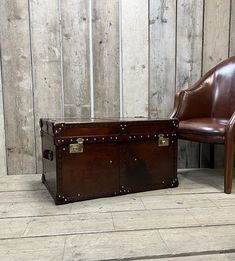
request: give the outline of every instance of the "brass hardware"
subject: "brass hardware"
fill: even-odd
[[[161,147],[169,146],[169,138],[165,138],[163,134],[161,134],[159,135],[158,146]]]
[[[79,138],[78,137],[77,142],[76,144],[70,144],[69,147],[69,153],[81,153],[83,152],[83,148],[84,140],[83,138]]]

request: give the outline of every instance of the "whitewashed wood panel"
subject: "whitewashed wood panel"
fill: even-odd
[[[235,30],[235,0],[231,0],[231,18],[230,22],[231,20],[230,27],[230,46],[229,55],[231,56],[235,55],[235,32],[234,34]]]
[[[90,100],[89,65],[89,9],[88,0],[70,0],[66,1],[61,1],[62,32],[63,58],[63,67],[64,89],[65,117],[90,117]]]
[[[177,0],[177,45],[176,68],[176,91],[179,91],[183,89],[187,89],[201,77],[201,68],[202,64],[201,59],[202,55],[203,11],[203,0],[196,1],[194,0]],[[179,141],[179,153],[178,168],[197,167],[199,166],[199,144],[197,143],[185,141]]]
[[[169,228],[171,227],[194,226],[199,225],[188,212],[187,210],[181,209],[158,209],[156,210],[133,211],[115,212],[112,213],[114,226],[116,230],[128,230],[149,229]]]
[[[217,64],[221,61],[227,58],[229,53],[229,32],[230,10],[230,0],[206,0],[205,3],[204,26],[204,38],[203,61],[203,73],[205,73],[211,68]],[[203,144],[201,154],[201,160],[202,166],[208,166],[209,158],[209,153],[208,145]],[[223,163],[223,156],[221,159],[221,146],[215,146],[215,167],[222,167]]]
[[[177,47],[176,70],[176,90],[178,91],[189,87],[198,80],[201,76],[201,57],[202,53],[203,15],[203,0],[178,0],[177,5]]]
[[[230,0],[205,0],[205,4],[204,27],[204,38],[203,61],[203,71],[204,73],[217,64],[228,57],[229,35],[229,30],[230,8]]]
[[[122,57],[123,65],[122,63],[123,81],[123,111],[125,117],[148,116],[148,0],[135,0],[131,1],[127,0],[122,0],[121,5],[122,29]]]
[[[29,29],[28,0],[16,0],[12,1],[2,0],[0,2],[1,46],[2,60],[3,94],[4,102],[6,137],[6,143],[8,167],[8,174],[36,173],[35,154],[35,141],[34,124],[33,101],[33,94],[31,76],[31,63]]]
[[[38,122],[40,117],[56,117],[64,114],[68,117],[86,117],[91,115],[90,88],[90,66],[93,67],[94,79],[94,104],[96,117],[120,116],[120,104],[124,104],[124,116],[145,116],[149,113],[153,117],[168,117],[172,111],[175,91],[189,86],[200,77],[200,72],[205,72],[229,55],[235,55],[235,0],[149,0],[91,0],[92,10],[92,37],[89,39],[89,0],[51,0],[16,0],[12,1],[2,0],[0,6],[3,100],[4,108],[1,109],[1,96],[0,100],[0,123],[4,124],[3,111],[5,117],[6,151],[9,174],[19,174],[41,172],[41,145]],[[193,143],[179,146],[179,168],[197,166],[198,147]],[[4,166],[4,127],[0,130],[1,140],[0,164]],[[223,152],[216,147],[216,167],[221,166]],[[121,70],[124,89],[120,92],[120,72]],[[207,163],[209,152],[201,152],[207,156],[201,161]],[[90,40],[92,40],[92,54],[88,53]],[[91,54],[94,62],[93,66],[89,64]],[[122,57],[122,68],[120,69],[120,57]],[[120,102],[121,92],[124,100]],[[6,172],[3,167],[0,174]],[[201,25],[204,16],[204,27]],[[60,26],[60,14],[62,19]],[[203,50],[203,56],[199,53]],[[119,3],[121,8],[119,13]]]
[[[119,70],[119,0],[92,0],[92,19],[93,23],[92,27],[93,54],[94,92],[94,113],[95,117],[111,117],[119,116],[120,111]]]
[[[5,132],[4,113],[2,93],[2,83],[1,66],[1,62],[0,65],[0,167],[1,165],[0,172],[0,176],[6,176],[7,174],[6,158],[5,133]]]
[[[230,251],[228,250],[234,248],[235,231],[233,225],[228,226],[222,226],[200,227],[190,228],[184,229],[186,228],[169,229],[159,230],[162,238],[172,253],[176,254],[185,253],[194,253],[207,252],[218,250],[225,250]],[[201,261],[201,258],[197,259]]]
[[[73,214],[77,213],[82,214],[80,213],[103,212],[113,212],[120,211],[137,210],[137,211],[145,209],[144,205],[140,197],[135,197],[135,195],[130,196],[132,197],[123,196],[125,197],[109,197],[104,199],[100,198],[95,200],[85,201],[80,202],[77,204],[73,204],[70,209],[70,213]]]
[[[200,159],[200,144],[196,142],[194,142],[183,140],[179,140],[178,143],[178,169],[192,168],[196,168],[199,167]]]
[[[31,261],[34,260],[41,261],[52,260],[61,261],[63,260],[63,256],[65,241],[66,237],[60,236],[62,237],[54,237],[52,238],[25,238],[20,240],[12,238],[12,239],[1,240],[0,249],[0,260],[8,261],[17,260]]]
[[[153,117],[169,117],[173,109],[174,98],[175,94],[175,55],[176,25],[176,0],[150,0],[150,102],[150,115]]]
[[[1,192],[10,191],[20,191],[40,190],[44,190],[46,189],[44,185],[42,184],[40,175],[8,175],[6,176],[1,176],[0,179],[0,194]]]
[[[53,118],[54,117],[62,117],[62,109],[61,66],[61,62],[59,21],[58,0],[52,0],[48,1],[46,0],[31,0],[30,4],[31,40],[33,72],[34,94],[35,129],[36,145],[37,167],[37,172],[41,174],[42,168],[41,143],[39,121],[40,118],[45,117]]]
[[[144,258],[142,260],[147,260],[146,257],[155,255],[156,252],[160,255],[171,253],[160,236],[158,230],[148,230],[144,231],[138,230],[140,231],[125,231],[110,233],[105,232],[101,234],[86,234],[80,235],[68,236],[66,241],[64,253],[64,260],[67,261],[74,260],[74,257],[78,257],[77,260],[135,260],[141,260],[142,256]]]

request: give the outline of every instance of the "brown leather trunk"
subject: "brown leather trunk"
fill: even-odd
[[[57,204],[61,204],[88,199],[149,190],[156,189],[174,187],[178,185],[177,174],[177,133],[178,123],[177,119],[163,120],[156,120],[145,118],[134,119],[117,118],[113,119],[40,119],[42,141],[43,159],[43,174],[42,179]]]

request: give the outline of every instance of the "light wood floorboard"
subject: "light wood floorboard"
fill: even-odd
[[[223,194],[223,170],[193,169],[185,171],[179,171],[179,178],[180,184],[178,188],[152,191],[121,196],[91,200],[64,205],[56,206],[41,181],[40,175],[31,175],[0,177],[0,260],[8,261],[17,260],[80,260],[152,260],[199,261],[221,260],[230,261],[235,259],[235,183],[232,195]]]

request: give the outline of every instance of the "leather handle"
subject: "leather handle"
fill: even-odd
[[[53,161],[53,151],[49,150],[44,150],[43,153],[43,158],[44,158],[50,161]]]

